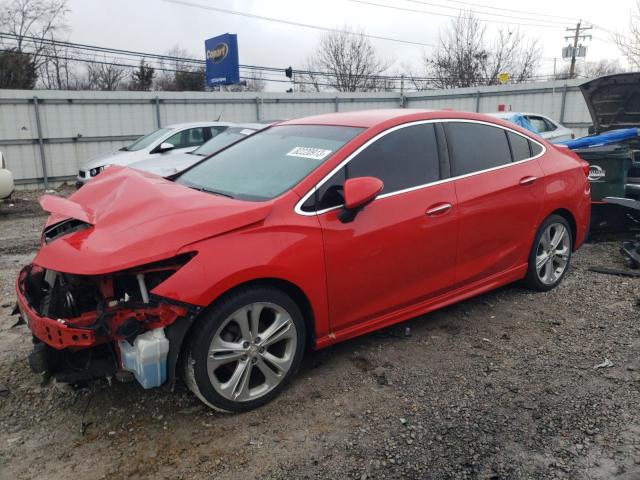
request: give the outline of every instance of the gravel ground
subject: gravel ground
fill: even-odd
[[[281,397],[260,410],[238,415],[224,415],[209,411],[179,384],[174,394],[159,390],[145,391],[136,384],[98,382],[86,390],[68,391],[56,385],[41,385],[38,377],[30,372],[25,358],[30,348],[29,332],[9,315],[14,300],[13,283],[20,266],[31,261],[44,217],[36,203],[37,194],[18,192],[12,206],[0,205],[0,461],[0,478],[185,478],[206,479],[292,478],[547,479],[640,479],[640,459],[640,280],[592,273],[586,268],[596,265],[624,268],[617,240],[585,245],[574,257],[573,268],[560,287],[546,294],[532,293],[515,286],[509,286],[440,311],[321,351],[308,353],[298,377]],[[593,369],[607,358],[614,364],[608,368]],[[80,432],[83,417],[87,431]]]

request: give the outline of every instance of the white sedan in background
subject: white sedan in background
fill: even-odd
[[[106,168],[112,165],[128,166],[133,163],[151,156],[159,158],[170,153],[184,153],[189,152],[200,146],[228,128],[232,124],[228,122],[200,122],[176,124],[161,128],[139,138],[132,143],[114,152],[110,152],[96,156],[88,160],[80,169],[76,181],[76,187],[79,188]]]
[[[5,160],[1,151],[0,154],[0,200],[7,198],[13,193],[14,189],[13,175],[7,168]]]
[[[487,113],[489,115],[515,123],[539,135],[546,140],[552,143],[576,138],[574,132],[570,129],[555,121],[545,116],[535,113],[507,111],[509,112],[501,112]],[[526,122],[521,123],[522,117]]]
[[[243,139],[276,123],[275,121],[264,121],[266,122],[235,124],[233,125],[201,146],[194,150],[186,153],[173,153],[162,156],[163,157],[151,156],[146,159],[130,164],[128,167],[149,172],[164,177],[168,177],[184,170],[207,157]]]

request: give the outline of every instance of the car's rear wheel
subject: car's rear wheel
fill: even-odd
[[[305,322],[297,305],[286,293],[271,287],[256,287],[237,291],[219,302],[203,314],[191,337],[185,357],[184,377],[189,388],[206,404],[218,410],[236,412],[254,409],[270,401],[280,393],[298,369],[305,348]]]
[[[540,291],[547,291],[556,287],[562,280],[569,268],[572,252],[573,239],[570,226],[565,218],[555,214],[548,217],[539,228],[529,256],[529,264],[525,282],[529,288]]]

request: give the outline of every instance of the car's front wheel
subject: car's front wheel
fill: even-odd
[[[562,280],[569,268],[572,252],[573,239],[570,225],[564,217],[555,214],[548,217],[539,228],[529,256],[529,264],[525,282],[529,288],[540,291],[548,291],[557,286]]]
[[[254,287],[240,290],[221,300],[196,320],[196,329],[191,336],[185,357],[184,374],[185,381],[191,390],[206,404],[218,410],[236,412],[254,409],[270,401],[280,393],[298,369],[305,347],[305,323],[298,305],[285,293],[273,287]]]

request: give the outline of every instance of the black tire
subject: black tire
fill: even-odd
[[[299,307],[289,296],[279,289],[267,285],[240,289],[220,299],[207,309],[195,320],[196,324],[188,342],[183,357],[183,379],[192,392],[207,405],[219,411],[228,412],[242,412],[257,408],[271,401],[283,391],[300,366],[306,343],[306,331],[304,319]],[[255,303],[267,303],[277,305],[289,314],[295,326],[295,352],[288,370],[277,385],[260,397],[251,400],[237,401],[226,398],[220,394],[212,384],[207,367],[207,359],[212,340],[225,321],[236,312],[246,306]]]
[[[559,215],[553,214],[546,218],[537,231],[528,259],[528,268],[526,276],[524,280],[524,285],[531,290],[540,291],[548,291],[559,285],[569,269],[572,255],[573,245],[573,234],[570,226],[567,220],[563,217]],[[554,224],[561,224],[566,230],[569,240],[568,257],[566,267],[559,277],[551,283],[544,283],[540,278],[536,269],[536,257],[538,253],[542,236],[547,229]]]

